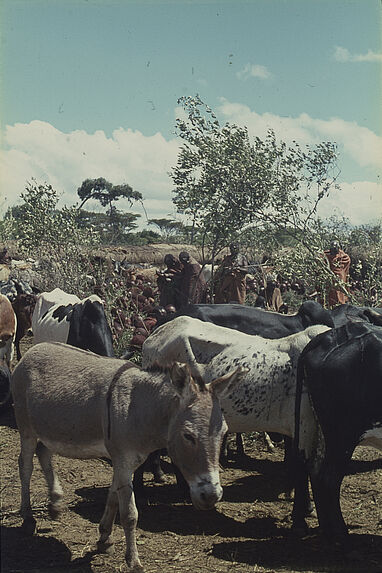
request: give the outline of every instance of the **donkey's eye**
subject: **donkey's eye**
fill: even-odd
[[[196,442],[195,437],[188,433],[184,433],[183,435],[185,439],[193,444],[197,443]]]

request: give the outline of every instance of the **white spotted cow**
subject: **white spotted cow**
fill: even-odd
[[[94,294],[82,300],[75,295],[66,293],[57,287],[52,291],[42,293],[38,296],[32,318],[32,329],[35,343],[52,341],[57,342],[63,342],[82,349],[91,351],[102,356],[114,357],[111,331],[106,318],[103,304],[100,298]]]
[[[142,364],[145,369],[155,365],[165,366],[175,361],[182,361],[189,365],[192,373],[208,381],[229,371],[234,367],[240,366],[249,369],[240,382],[230,394],[220,401],[230,432],[248,432],[257,431],[276,432],[290,437],[294,437],[295,425],[295,405],[296,373],[298,357],[306,345],[317,335],[329,329],[326,325],[311,326],[305,330],[280,339],[265,339],[259,336],[246,334],[188,317],[179,317],[160,327],[147,338],[143,346]],[[307,394],[302,395],[302,435],[310,430],[315,421]],[[306,505],[308,501],[306,490]]]

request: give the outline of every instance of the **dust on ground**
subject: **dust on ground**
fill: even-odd
[[[262,439],[245,436],[246,457],[230,460],[220,475],[225,494],[214,511],[200,512],[184,501],[172,473],[166,473],[165,484],[153,484],[151,474],[145,473],[145,484],[149,503],[139,507],[138,548],[146,573],[272,573],[308,572],[313,573],[382,573],[382,460],[380,452],[369,448],[357,448],[342,486],[341,503],[344,517],[350,531],[352,552],[345,557],[338,548],[327,545],[318,534],[317,518],[308,518],[311,535],[302,540],[296,540],[290,534],[292,502],[283,496],[285,477],[282,446],[277,445],[274,452],[268,452]],[[124,533],[117,520],[114,530],[115,554],[110,556],[95,553],[95,547],[98,536],[98,525],[103,512],[112,471],[108,464],[100,460],[71,460],[55,456],[55,463],[64,491],[65,508],[58,521],[52,521],[48,518],[46,485],[41,470],[36,459],[31,485],[32,505],[37,523],[37,534],[28,538],[21,534],[21,519],[18,513],[20,496],[17,460],[19,449],[19,440],[12,410],[0,416],[1,452],[1,541],[3,573],[108,573],[126,571]],[[165,469],[171,468],[165,459]]]

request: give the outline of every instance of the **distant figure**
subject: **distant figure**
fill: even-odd
[[[230,244],[230,254],[225,257],[217,271],[215,280],[217,285],[216,289],[215,302],[219,304],[230,303],[235,303],[244,304],[246,295],[246,282],[245,278],[248,272],[248,263],[246,257],[239,253],[239,247],[237,243]]]
[[[181,265],[172,254],[166,254],[164,258],[164,263],[168,266],[165,270],[157,272],[158,275],[157,280],[157,285],[160,291],[159,304],[162,308],[168,305],[172,305],[178,308],[179,304],[180,292],[181,272],[182,268]]]
[[[0,264],[10,265],[12,260],[12,257],[11,257],[7,248],[8,247],[4,247],[0,252]]]
[[[190,304],[206,303],[206,298],[207,284],[203,275],[202,274],[202,267],[197,261],[191,258],[188,252],[183,251],[179,255],[179,260],[183,267],[181,272],[180,293],[180,300],[179,309]]]
[[[350,265],[351,260],[348,254],[347,254],[341,249],[338,241],[333,241],[329,250],[325,250],[324,253],[329,263],[330,270],[346,285],[348,281]],[[329,307],[333,307],[339,304],[343,304],[347,302],[348,298],[344,292],[335,288],[330,288],[328,295],[328,301]]]
[[[264,295],[266,300],[266,304],[268,309],[275,312],[286,313],[287,311],[287,307],[282,299],[281,291],[279,287],[277,282],[273,280],[268,280],[264,289]]]

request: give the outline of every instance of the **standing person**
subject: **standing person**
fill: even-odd
[[[191,258],[188,252],[183,251],[179,255],[179,259],[183,267],[181,274],[180,293],[180,309],[190,304],[204,303],[206,299],[207,284],[201,272],[203,267],[195,260]]]
[[[159,304],[162,308],[172,304],[175,308],[179,307],[181,272],[181,265],[172,254],[165,254],[164,261],[167,267],[165,270],[157,272],[158,275],[157,280],[157,285],[160,291]]]
[[[328,261],[330,269],[343,284],[347,285],[348,281],[350,265],[351,260],[348,254],[341,249],[338,241],[333,241],[331,244],[330,249],[323,251]],[[339,304],[344,304],[348,299],[347,295],[343,292],[333,287],[329,290],[328,299],[329,307],[333,307]]]
[[[230,244],[230,255],[225,256],[217,272],[216,277],[217,289],[216,287],[215,303],[222,304],[235,302],[241,304],[245,304],[246,290],[246,276],[248,272],[248,263],[246,257],[239,252],[239,245],[235,243]]]

